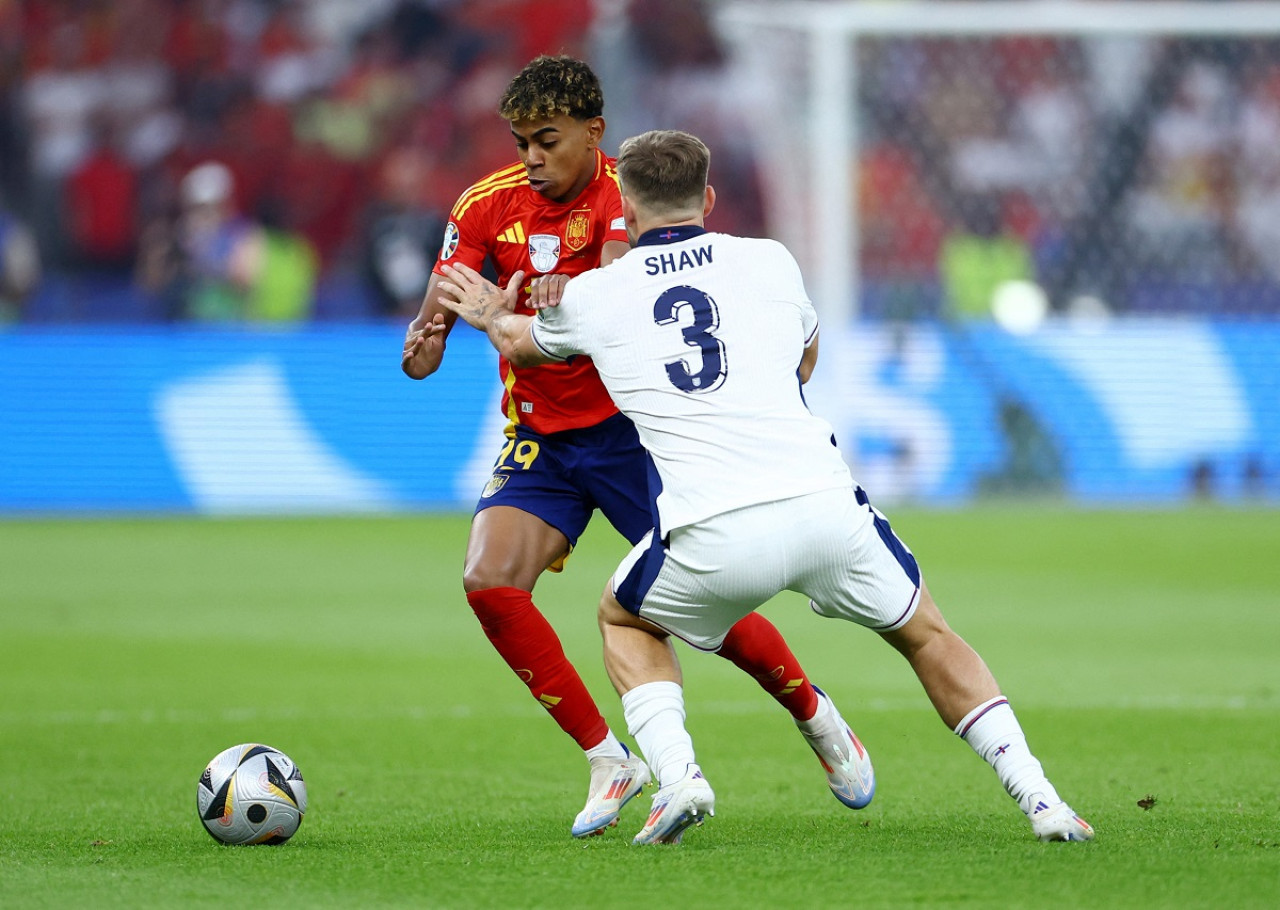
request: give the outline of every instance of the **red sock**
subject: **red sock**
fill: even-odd
[[[717,653],[748,673],[798,720],[807,720],[813,717],[818,707],[817,695],[797,659],[776,627],[760,613],[752,612],[732,627]]]
[[[584,751],[597,745],[606,737],[609,728],[576,670],[567,658],[555,631],[533,603],[530,593],[513,587],[498,587],[468,593],[467,598],[486,635],[502,657],[564,731],[570,735]]]

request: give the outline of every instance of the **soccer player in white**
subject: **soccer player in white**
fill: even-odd
[[[784,589],[803,592],[819,615],[845,619],[873,629],[907,658],[940,715],[994,770],[1041,840],[1090,840],[1094,831],[1059,796],[1028,747],[1019,723],[983,660],[945,622],[925,585],[915,558],[851,477],[827,423],[807,410],[801,390],[817,359],[817,319],[796,262],[780,243],[704,231],[716,195],[707,182],[709,151],[698,138],[678,131],[652,131],[625,141],[616,159],[631,250],[616,262],[568,281],[558,306],[524,317],[511,312],[521,274],[501,290],[464,266],[446,272],[446,305],[480,329],[510,361],[531,364],[589,355],[617,405],[634,422],[652,458],[657,527],[624,560],[601,595],[601,631],[636,626],[652,631],[655,656],[677,636],[699,649],[715,651],[733,623]],[[628,726],[660,782],[648,821],[635,843],[673,843],[714,809],[714,794],[698,766],[685,722],[680,679],[671,679],[666,660],[610,660],[605,665],[622,699]],[[828,720],[849,736],[849,762],[862,779],[843,802],[866,805],[875,787],[871,764],[863,748],[825,698]]]

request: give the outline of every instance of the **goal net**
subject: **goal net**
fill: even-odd
[[[990,315],[993,305],[1038,304],[1062,313],[1280,315],[1280,2],[735,2],[715,3],[715,17],[748,104],[763,187],[766,228],[800,256],[815,301],[830,317],[943,318]]]

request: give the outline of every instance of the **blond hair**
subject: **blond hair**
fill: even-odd
[[[700,211],[703,205],[709,170],[710,152],[706,145],[694,135],[677,130],[654,130],[626,139],[621,145],[616,165],[623,193],[647,209],[661,213]]]

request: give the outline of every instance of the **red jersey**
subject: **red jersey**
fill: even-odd
[[[576,275],[599,266],[604,242],[611,240],[627,241],[614,162],[597,148],[595,173],[586,188],[573,200],[561,204],[548,199],[530,188],[524,166],[518,163],[494,172],[465,190],[453,208],[435,271],[439,273],[443,265],[461,262],[479,271],[487,257],[494,263],[501,288],[517,270],[524,270],[528,280],[542,274]],[[502,407],[509,419],[542,434],[594,426],[617,412],[589,357],[576,357],[569,363],[557,363],[518,369],[500,356],[499,364],[504,390]],[[534,313],[526,305],[527,294],[522,289],[516,313]]]

